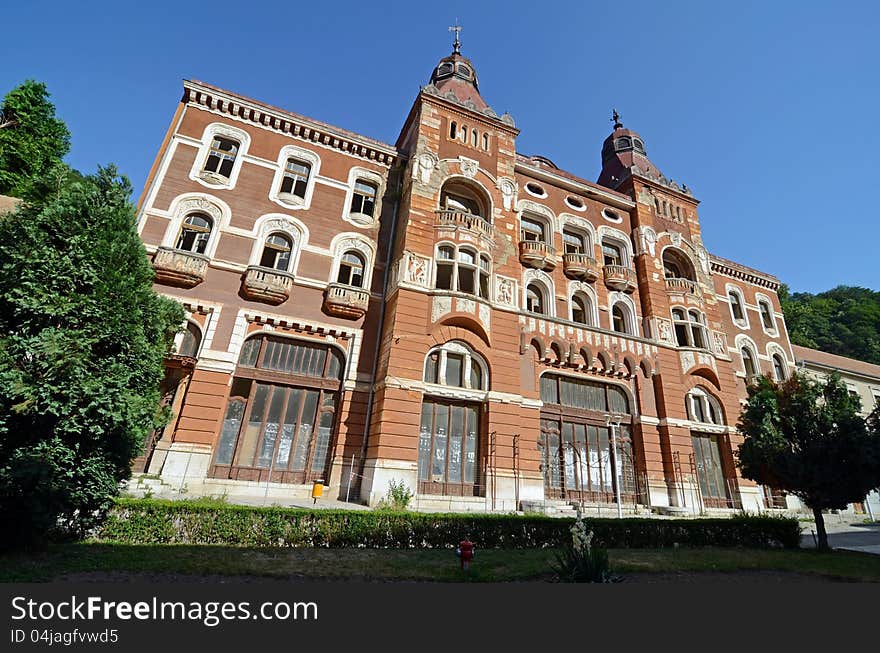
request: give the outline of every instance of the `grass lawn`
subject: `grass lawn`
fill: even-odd
[[[462,572],[451,550],[342,549],[265,549],[216,546],[99,544],[87,543],[53,545],[45,552],[0,555],[0,582],[48,581],[71,574],[104,580],[125,580],[126,574],[144,574],[166,580],[169,573],[177,580],[210,576],[238,576],[289,579],[336,579],[499,582],[551,579],[550,563],[555,555],[552,550],[479,550],[470,572]],[[844,551],[822,554],[810,550],[698,549],[614,549],[609,552],[612,568],[617,574],[720,572],[761,571],[794,572],[849,580],[880,582],[880,556]]]

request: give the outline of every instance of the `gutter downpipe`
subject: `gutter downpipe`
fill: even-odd
[[[382,300],[379,319],[379,325],[375,345],[374,358],[372,364],[370,386],[367,405],[364,432],[362,437],[361,458],[359,465],[359,477],[358,492],[359,500],[363,503],[363,484],[369,435],[371,424],[376,382],[376,375],[381,347],[386,311],[387,284],[396,236],[400,198],[400,194],[402,186],[403,172],[402,166],[399,172],[396,187],[394,205],[392,211],[392,221],[388,247],[383,275]]]

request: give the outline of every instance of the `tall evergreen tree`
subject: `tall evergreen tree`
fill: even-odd
[[[39,188],[54,184],[63,173],[62,159],[70,150],[70,134],[64,122],[55,116],[55,107],[50,101],[45,84],[29,80],[7,93],[0,109],[0,194],[29,198],[40,193]]]
[[[767,377],[761,377],[748,387],[748,402],[736,427],[746,436],[738,451],[738,464],[744,477],[796,495],[813,511],[816,522],[819,549],[828,550],[828,543],[822,510],[843,509],[850,503],[861,501],[869,491],[880,486],[880,432],[877,428],[877,414],[867,421],[858,414],[860,407],[858,398],[850,396],[838,374],[834,373],[825,383],[819,382],[799,373],[782,384],[775,383]]]
[[[81,534],[98,521],[118,492],[119,483],[130,475],[130,462],[157,421],[163,356],[184,316],[180,305],[156,294],[152,289],[153,273],[136,229],[128,182],[111,167],[67,185],[40,201],[26,202],[14,213],[0,219],[0,523],[5,534],[40,542],[49,531],[58,528]]]

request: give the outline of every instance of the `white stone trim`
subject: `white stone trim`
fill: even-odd
[[[627,259],[621,263],[626,267],[632,268],[634,257],[634,252],[631,238],[621,230],[607,225],[600,225],[597,230],[597,245],[601,248],[603,239],[607,237],[611,241],[619,242],[624,248],[624,254]]]
[[[727,301],[731,318],[735,326],[742,330],[750,330],[750,322],[748,314],[748,308],[745,301],[745,295],[740,287],[731,283],[725,283],[725,289],[724,300]],[[732,291],[739,296],[743,314],[745,321],[745,325],[742,325],[733,314],[732,305],[729,300],[729,295]]]
[[[175,248],[182,223],[188,214],[199,212],[204,213],[211,218],[213,223],[204,255],[209,258],[213,258],[217,248],[221,232],[227,229],[231,218],[231,210],[225,202],[209,194],[196,192],[179,195],[172,200],[168,213],[172,216],[167,226],[161,242],[161,247]]]
[[[592,322],[586,326],[600,327],[597,292],[590,284],[584,282],[572,280],[568,284],[567,298],[568,312],[568,319],[573,322],[573,308],[572,301],[575,294],[584,294],[589,300],[591,308],[589,318]]]
[[[624,314],[624,318],[627,323],[627,335],[632,335],[637,337],[641,337],[639,326],[640,320],[635,303],[631,297],[626,293],[618,291],[612,291],[608,293],[608,305],[609,327],[610,331],[617,333],[613,328],[613,308],[617,303],[621,303],[628,308]]]
[[[544,288],[544,307],[545,311],[542,315],[546,317],[556,317],[556,298],[554,281],[552,276],[542,270],[532,269],[528,269],[524,271],[522,284],[521,305],[526,312],[531,315],[526,309],[528,305],[527,300],[528,285],[534,281]]]
[[[290,263],[287,272],[295,274],[298,268],[300,256],[303,246],[308,240],[308,229],[304,223],[297,219],[283,214],[272,213],[263,215],[256,220],[251,236],[254,240],[248,264],[250,266],[259,264],[266,240],[273,233],[283,233],[291,238],[292,242]]]
[[[517,204],[517,221],[521,227],[521,220],[527,213],[529,217],[536,218],[545,224],[547,243],[553,246],[553,234],[560,230],[557,218],[554,212],[549,208],[543,205],[527,199],[522,199]],[[519,240],[519,233],[518,231],[514,239]]]
[[[364,258],[363,282],[361,286],[363,290],[369,291],[371,287],[376,250],[374,242],[370,239],[360,234],[351,232],[345,232],[335,235],[330,244],[330,250],[333,261],[329,282],[334,283],[338,276],[341,259],[344,253],[353,250],[361,254]]]
[[[774,307],[770,298],[766,294],[759,292],[755,292],[756,308],[758,315],[758,320],[764,333],[771,337],[776,338],[779,336],[779,330]],[[771,318],[772,326],[769,330],[764,324],[761,312],[761,302],[765,302],[769,310],[769,314]]]
[[[596,230],[593,224],[587,219],[567,213],[561,213],[559,216],[559,234],[562,235],[564,230],[567,226],[576,231],[582,232],[581,235],[586,235],[589,241],[586,245],[585,249],[585,253],[591,256],[595,256],[595,248],[598,242]],[[565,243],[563,238],[562,245],[562,254],[565,250]]]
[[[381,175],[369,169],[353,165],[349,172],[346,188],[346,194],[343,206],[342,219],[359,228],[369,228],[374,226],[378,223],[381,213],[384,190],[385,178]],[[362,214],[349,212],[354,193],[355,185],[359,179],[376,185],[376,194],[373,215],[369,216]]]
[[[250,144],[251,137],[247,131],[224,123],[215,122],[206,126],[199,144],[199,149],[188,177],[206,188],[230,190],[234,189],[244,160]],[[214,136],[223,136],[237,141],[239,146],[230,176],[226,182],[219,179],[215,182],[206,178],[202,175]]]
[[[320,171],[321,159],[317,152],[295,145],[285,145],[280,149],[275,168],[275,173],[269,191],[269,200],[289,210],[309,210],[314,191],[315,183]],[[289,158],[301,159],[311,165],[304,198],[302,200],[292,197],[288,199],[280,197],[280,188],[286,167],[286,163]]]
[[[423,361],[423,378],[429,356],[433,353],[439,353],[437,373],[437,378],[445,380],[447,357],[448,352],[464,356],[464,367],[462,374],[467,387],[470,383],[470,377],[474,360],[481,369],[483,388],[475,388],[456,386],[449,386],[443,383],[424,382],[427,393],[437,388],[463,390],[481,392],[488,391],[490,384],[490,370],[488,364],[483,357],[469,346],[459,341],[452,340],[443,344],[432,347],[426,352]]]

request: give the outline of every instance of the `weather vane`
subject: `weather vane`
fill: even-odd
[[[460,48],[461,44],[459,38],[462,27],[458,23],[458,21],[456,17],[455,25],[448,28],[449,32],[455,32],[455,39],[453,45],[453,52],[456,54],[460,54]]]
[[[623,127],[622,123],[620,121],[620,117],[616,109],[613,109],[612,120],[614,123],[614,129],[619,129]]]

